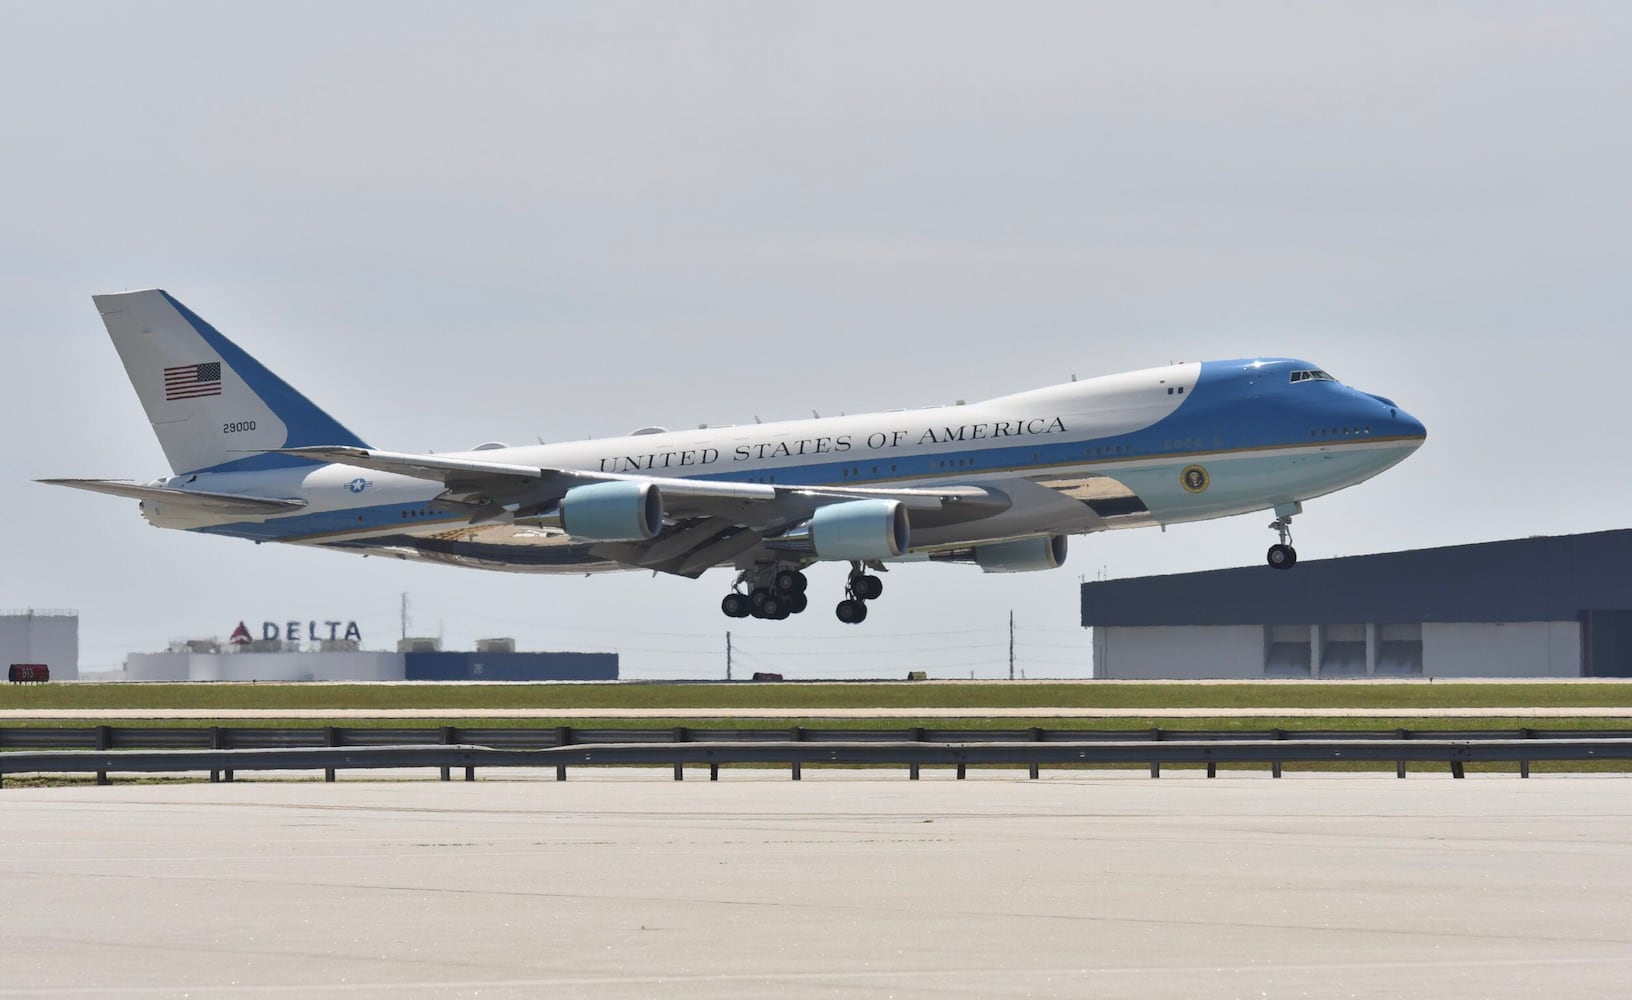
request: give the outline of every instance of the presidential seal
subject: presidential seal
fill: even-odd
[[[1210,483],[1210,478],[1206,469],[1199,465],[1189,465],[1181,471],[1181,484],[1186,491],[1192,494],[1201,494],[1207,489]]]

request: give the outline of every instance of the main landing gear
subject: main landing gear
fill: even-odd
[[[1277,532],[1279,543],[1269,547],[1266,558],[1267,564],[1272,568],[1280,570],[1290,569],[1297,564],[1297,550],[1292,546],[1291,523],[1293,515],[1301,512],[1301,505],[1295,504],[1275,508],[1277,518],[1267,527]]]
[[[808,607],[806,575],[795,567],[760,565],[740,573],[732,590],[721,601],[722,613],[731,618],[751,617],[772,620],[781,620],[802,612]],[[861,562],[852,562],[845,589],[845,597],[835,608],[836,617],[846,624],[858,624],[867,618],[867,602],[878,598],[884,590],[881,577],[867,573]]]
[[[883,582],[881,578],[866,573],[861,563],[852,561],[852,569],[846,584],[846,598],[838,603],[835,610],[836,618],[847,624],[859,624],[866,619],[868,610],[865,602],[878,598],[883,593]]]
[[[725,596],[721,603],[722,612],[732,618],[754,617],[771,620],[781,620],[804,611],[808,606],[808,598],[805,592],[808,585],[807,577],[797,569],[768,567],[764,569],[746,570],[740,574],[733,590]]]

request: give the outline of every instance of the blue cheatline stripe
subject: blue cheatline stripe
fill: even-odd
[[[288,434],[283,447],[329,445],[369,448],[365,442],[260,363],[166,291],[161,294],[286,426]],[[183,473],[246,471],[324,464],[307,459],[272,453],[263,453],[201,469],[179,471]]]

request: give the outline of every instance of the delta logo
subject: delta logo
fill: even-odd
[[[284,622],[263,621],[261,640],[273,641],[284,640],[291,641],[350,640],[361,643],[362,638],[359,626],[355,621],[329,620],[301,622],[295,619]],[[229,636],[229,642],[237,647],[256,641],[245,622],[241,620]]]

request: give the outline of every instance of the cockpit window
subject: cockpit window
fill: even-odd
[[[1337,381],[1334,377],[1321,370],[1299,370],[1290,372],[1290,382],[1295,383],[1309,381]]]

